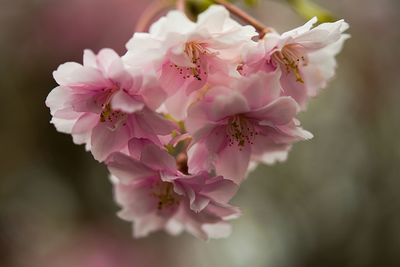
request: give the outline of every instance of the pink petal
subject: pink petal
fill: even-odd
[[[215,163],[216,173],[223,176],[227,179],[231,180],[237,184],[239,184],[244,180],[247,169],[249,165],[251,149],[249,145],[246,145],[239,150],[239,146],[233,145],[232,146],[228,146],[217,155],[217,159]]]
[[[204,170],[208,170],[211,171],[212,167],[212,163],[210,155],[208,150],[205,144],[201,142],[201,144],[197,143],[190,148],[188,152],[188,163],[189,173],[197,173]]]
[[[230,236],[232,232],[232,227],[229,223],[223,222],[219,222],[221,223],[211,224],[206,224],[202,225],[202,229],[206,232],[208,237],[213,239],[217,239],[226,238]]]
[[[119,56],[115,51],[111,49],[106,48],[101,50],[100,50],[97,56],[97,60],[98,68],[100,68],[103,72],[105,74],[110,73],[108,72],[112,71],[112,65],[117,61],[121,61],[121,60]],[[124,69],[122,68],[124,67],[120,68],[118,69],[120,70]],[[120,66],[122,66],[122,62],[120,64]],[[116,67],[114,64],[114,68]]]
[[[150,167],[156,170],[159,170],[172,172],[176,172],[176,163],[175,159],[164,150],[154,144],[149,144],[144,146],[142,151],[140,160],[145,164]]]
[[[260,72],[256,74],[252,75],[247,78],[240,79],[238,87],[244,96],[247,100],[248,105],[253,109],[257,109],[263,107],[280,96],[282,90],[279,79],[281,75],[279,71],[273,71],[275,72],[268,73]]]
[[[331,23],[325,23],[321,24],[309,31],[295,38],[295,42],[300,43],[302,46],[312,50],[320,49],[329,45],[339,40],[342,32],[348,28],[348,24],[342,20]]]
[[[280,162],[284,162],[287,160],[290,147],[287,147],[289,148],[285,151],[274,151],[266,152],[262,155],[256,158],[256,159],[258,162],[262,162],[264,164],[271,165]]]
[[[283,95],[292,97],[299,105],[302,109],[305,109],[307,104],[309,100],[309,96],[307,90],[306,84],[304,83],[298,82],[296,77],[292,72],[286,73],[288,72],[283,72],[281,78],[281,83],[283,90]]]
[[[207,197],[202,196],[200,195],[196,195],[196,196],[190,203],[190,207],[193,211],[198,212],[202,211],[210,202],[210,199]]]
[[[158,82],[154,77],[152,77],[147,80],[145,84],[141,90],[140,93],[143,97],[146,104],[151,110],[155,110],[164,102],[167,97],[167,95]]]
[[[155,197],[149,193],[151,190],[151,182],[150,184],[146,178],[142,180],[127,184],[117,183],[114,187],[115,201],[124,208],[118,213],[119,217],[125,220],[134,220],[140,217],[145,216],[153,212],[156,208],[157,204],[157,201]]]
[[[58,110],[65,108],[70,100],[72,96],[72,89],[64,86],[58,86],[51,91],[47,97],[45,102],[47,107],[49,107],[52,115]]]
[[[97,92],[95,91],[91,91],[93,92],[88,92],[84,94],[74,94],[71,98],[71,103],[70,103],[74,111],[78,112],[82,112],[101,113],[102,109],[102,105],[105,101],[104,98],[108,97],[108,92],[106,91],[101,91]]]
[[[255,111],[247,113],[247,116],[258,119],[260,125],[283,125],[287,124],[292,121],[297,113],[298,109],[297,103],[290,97],[281,97],[265,107]]]
[[[217,176],[212,179],[208,180],[207,183],[201,191],[201,194],[219,203],[228,203],[233,197],[236,193],[238,189],[238,187],[236,184],[229,180],[224,179],[222,176]]]
[[[88,67],[97,68],[98,66],[97,62],[97,58],[93,51],[89,49],[86,49],[84,50],[83,65]]]
[[[217,32],[221,32],[223,29],[224,22],[229,18],[229,12],[223,6],[213,5],[212,5],[205,11],[199,15],[197,23],[199,28],[204,28],[210,30],[216,31]]]
[[[179,11],[175,10],[170,12],[165,16],[157,21],[151,26],[149,31],[151,35],[156,36],[160,38],[165,38],[167,34],[172,33],[187,33],[194,29],[196,24],[189,19],[185,14]]]
[[[224,204],[212,202],[206,209],[206,213],[207,212],[224,220],[229,220],[238,218],[241,214],[241,212],[239,208],[226,204]]]
[[[316,17],[314,17],[311,19],[303,25],[299,27],[289,31],[282,34],[282,37],[285,38],[291,36],[297,36],[305,33],[309,31],[318,20]]]
[[[50,122],[54,125],[59,132],[64,133],[70,134],[71,133],[79,114],[78,114],[76,119],[62,119],[55,117],[52,118]]]
[[[246,100],[240,93],[236,92],[229,88],[217,87],[219,88],[214,88],[209,92],[214,96],[214,100],[208,111],[209,118],[214,121],[217,121],[225,118],[229,116],[246,112],[250,109]]]
[[[122,126],[116,129],[110,129],[106,123],[99,123],[93,130],[91,138],[91,151],[95,159],[101,162],[105,160],[112,152],[118,151],[122,149],[127,145],[130,138],[130,131],[126,126]]]
[[[99,123],[99,116],[98,114],[90,113],[84,113],[76,122],[72,130],[72,134],[81,134],[89,132],[91,132],[94,127]]]
[[[185,90],[179,90],[177,93],[170,97],[165,100],[164,104],[165,106],[169,114],[170,114],[177,120],[184,120],[187,116],[186,112],[187,112],[188,107],[192,101],[195,97],[195,93],[189,96],[186,94]]]
[[[94,68],[89,67],[85,67],[77,63],[72,62],[68,62],[59,66],[57,70],[53,72],[54,78],[59,85],[70,86],[77,86],[82,88],[86,90],[96,90],[99,88],[105,88],[109,86],[109,82],[103,77],[100,71]]]
[[[144,103],[135,99],[122,90],[119,90],[118,92],[114,94],[111,101],[111,105],[113,109],[122,111],[129,114],[138,111],[142,110],[144,106]]]
[[[83,113],[74,111],[72,107],[68,107],[56,111],[53,115],[55,117],[61,119],[74,120],[81,116],[81,114]]]
[[[167,218],[162,217],[157,215],[158,214],[152,214],[145,217],[138,219],[134,222],[134,237],[137,238],[142,238],[148,236],[150,233],[163,229],[167,221]]]
[[[173,66],[171,67],[172,62],[167,62],[162,66],[162,70],[160,79],[159,80],[162,87],[168,95],[173,95],[182,87],[185,82],[185,79],[183,79],[183,75],[180,75],[179,71]]]
[[[166,119],[161,115],[150,110],[146,108],[139,113],[138,113],[136,117],[140,127],[144,129],[148,129],[148,131],[154,133],[158,135],[167,135],[173,133],[171,132],[177,129],[177,127],[171,122]]]
[[[133,138],[129,141],[128,145],[129,151],[130,156],[134,158],[135,159],[140,160],[140,157],[142,152],[144,148],[145,147],[149,145],[154,144],[151,140],[143,138]]]
[[[107,160],[106,164],[109,171],[123,183],[129,183],[136,180],[142,179],[156,175],[155,171],[145,165],[141,162],[121,153],[113,153]]]

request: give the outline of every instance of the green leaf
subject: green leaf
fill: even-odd
[[[328,11],[322,7],[317,4],[316,4],[309,0],[287,0],[287,1],[293,8],[297,13],[307,19],[310,19],[315,16],[318,17],[318,20],[320,23],[325,22],[332,22],[336,20],[332,13]]]

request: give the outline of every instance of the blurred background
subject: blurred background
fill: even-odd
[[[70,136],[58,133],[49,123],[50,115],[44,103],[46,96],[55,85],[51,72],[60,64],[67,61],[81,61],[83,49],[89,48],[95,51],[108,46],[123,54],[125,42],[132,36],[138,17],[149,2],[136,0],[0,0],[0,237],[0,267],[146,267],[150,266],[193,267],[214,266],[225,267],[389,267],[400,266],[400,57],[400,0],[325,0],[315,1],[339,18],[345,18],[351,25],[351,38],[338,58],[339,66],[337,76],[328,89],[312,102],[307,112],[301,115],[302,125],[316,135],[313,140],[296,145],[286,163],[270,167],[260,166],[243,185],[233,203],[240,206],[244,212],[241,218],[233,222],[234,230],[231,238],[204,243],[186,234],[171,238],[162,232],[145,239],[135,240],[131,237],[131,225],[116,217],[117,206],[113,202],[111,186],[104,167],[93,160],[83,147],[74,145]],[[306,21],[283,0],[261,0],[256,8],[245,8],[268,25],[272,25],[280,31],[290,30]]]

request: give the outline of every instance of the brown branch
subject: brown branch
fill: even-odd
[[[262,39],[265,35],[267,33],[271,30],[261,22],[256,19],[245,12],[236,6],[224,0],[213,0],[214,2],[223,6],[231,13],[239,18],[245,22],[251,25],[256,29],[259,34],[259,38]]]
[[[136,26],[136,32],[142,32],[147,31],[148,28],[154,18],[162,12],[171,6],[171,1],[165,0],[156,0],[149,4],[140,17]]]

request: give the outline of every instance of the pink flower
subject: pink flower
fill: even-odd
[[[128,51],[125,57],[127,63],[134,67],[140,65],[151,70],[155,70],[160,76],[160,82],[169,95],[173,97],[166,102],[167,110],[175,117],[182,120],[185,116],[185,109],[194,97],[191,93],[200,89],[208,82],[225,79],[231,71],[235,69],[239,61],[241,48],[248,42],[254,42],[250,39],[258,34],[252,26],[242,26],[230,18],[227,10],[221,6],[214,5],[199,16],[197,22],[190,21],[185,14],[179,11],[172,11],[151,26],[149,33],[136,33],[127,45]]]
[[[318,19],[314,18],[302,26],[280,35],[275,32],[268,33],[256,46],[249,46],[245,49],[244,62],[240,68],[241,73],[245,75],[249,75],[258,71],[263,71],[268,73],[275,72],[281,77],[280,81],[283,89],[283,95],[292,96],[299,104],[304,109],[310,97],[316,96],[319,90],[326,87],[327,83],[335,74],[336,63],[335,56],[339,53],[342,48],[344,41],[349,38],[349,34],[343,34],[344,31],[348,29],[348,24],[342,20],[332,23],[324,23],[312,28]]]
[[[269,163],[279,160],[285,160],[288,151],[294,142],[311,138],[312,134],[301,129],[295,117],[298,112],[298,104],[290,97],[280,95],[281,88],[279,84],[279,78],[273,74],[266,74],[261,72],[247,78],[243,77],[235,81],[229,88],[224,86],[217,86],[210,88],[207,94],[199,101],[193,104],[189,109],[186,124],[188,132],[193,136],[193,143],[188,152],[189,158],[189,170],[194,173],[201,169],[215,169],[217,174],[231,179],[238,184],[244,179],[250,160],[254,160]]]
[[[49,95],[46,100],[46,104],[50,109],[53,117],[51,121],[56,127],[58,131],[72,134],[75,144],[85,144],[97,160],[102,161],[111,153],[123,149],[132,137],[145,137],[159,143],[158,135],[169,135],[175,126],[153,111],[159,106],[166,96],[165,92],[159,87],[153,77],[140,74],[136,72],[132,74],[124,65],[121,59],[112,49],[102,49],[97,56],[87,49],[84,54],[84,65],[72,62],[61,65],[54,73],[54,77],[59,85]]]
[[[237,191],[237,187],[234,183],[219,176],[211,176],[207,171],[201,171],[194,174],[185,174],[178,170],[175,159],[170,155],[149,140],[141,139],[132,139],[129,144],[130,156],[120,153],[113,153],[106,162],[111,173],[114,185],[116,202],[123,208],[118,215],[123,219],[134,222],[134,237],[143,237],[152,232],[163,229],[172,234],[178,234],[184,230],[202,239],[227,237],[230,233],[230,227],[227,220],[239,217],[240,211],[227,203]]]

